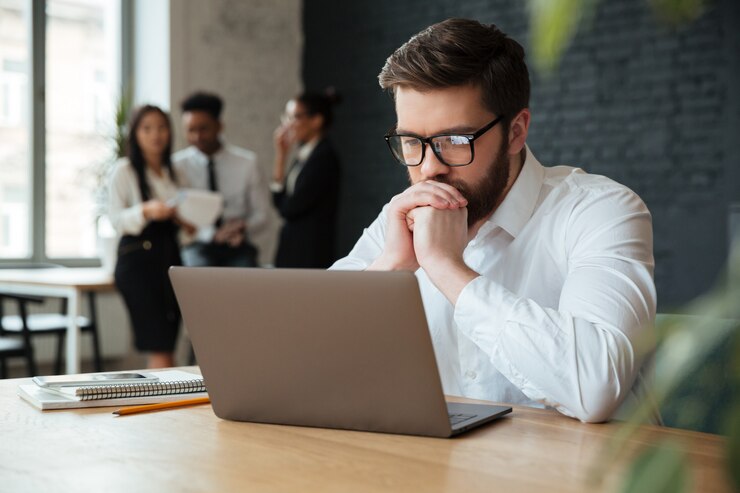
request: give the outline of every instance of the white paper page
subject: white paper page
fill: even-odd
[[[223,198],[221,194],[211,191],[196,189],[181,189],[172,204],[177,207],[178,215],[185,221],[197,227],[209,226],[213,224],[222,212],[223,208]]]

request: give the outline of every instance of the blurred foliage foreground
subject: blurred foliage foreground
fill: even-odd
[[[729,264],[729,278],[716,289],[689,305],[682,315],[660,315],[656,323],[657,344],[654,393],[656,402],[643,402],[613,437],[591,472],[591,481],[596,492],[602,490],[604,473],[621,456],[628,453],[626,443],[654,413],[656,403],[669,425],[723,434],[726,438],[726,469],[733,488],[740,492],[740,242],[736,242]],[[581,27],[588,24],[600,0],[528,0],[532,55],[535,69],[543,76],[551,75],[557,68],[559,60]],[[658,492],[674,493],[702,488],[692,479],[687,450],[690,445],[672,439],[649,445],[638,452],[620,486],[623,492]],[[662,23],[675,27],[693,22],[711,6],[711,0],[646,0]]]
[[[644,400],[611,439],[592,471],[590,480],[598,486],[606,470],[628,451],[626,445],[627,441],[640,431],[640,426],[649,422],[657,405],[667,425],[722,434],[726,437],[725,469],[735,491],[740,491],[740,243],[736,243],[731,260],[729,279],[721,282],[719,287],[690,304],[682,315],[659,315],[656,322],[657,348],[655,355],[655,380],[651,391],[654,401]],[[650,444],[640,451],[632,462],[621,486],[624,492],[655,492],[678,493],[701,488],[692,478],[688,451],[691,445],[673,438]]]

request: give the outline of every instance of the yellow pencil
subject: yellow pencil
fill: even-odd
[[[156,410],[194,405],[210,403],[209,397],[199,397],[201,398],[196,398],[176,401],[146,405],[136,406],[131,406],[114,411],[113,414],[120,416]]]

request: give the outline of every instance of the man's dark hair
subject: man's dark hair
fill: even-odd
[[[472,84],[481,88],[484,105],[493,113],[504,117],[506,126],[517,113],[529,105],[530,85],[528,70],[524,61],[524,50],[520,44],[509,37],[494,25],[485,25],[473,20],[453,18],[433,25],[415,35],[388,58],[378,77],[381,87],[395,94],[395,88],[400,86],[422,91]]]
[[[203,92],[197,92],[192,94],[181,102],[181,112],[203,111],[211,115],[215,119],[219,121],[223,106],[223,102],[221,98],[214,94]]]

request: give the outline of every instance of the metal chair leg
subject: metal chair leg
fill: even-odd
[[[89,308],[89,312],[91,323],[91,330],[93,353],[94,359],[95,371],[99,372],[103,372],[102,358],[100,345],[99,334],[97,319],[97,313],[95,299],[95,293],[91,291],[88,294]]]
[[[60,333],[57,338],[56,353],[54,371],[54,373],[58,375],[63,373],[62,367],[65,342],[65,333]]]

